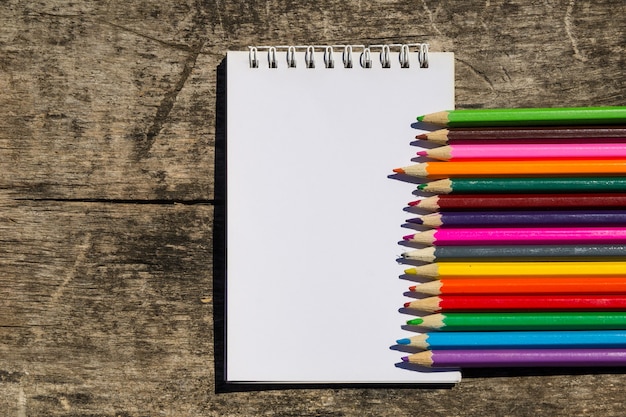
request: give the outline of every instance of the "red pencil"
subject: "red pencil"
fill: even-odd
[[[575,208],[580,209],[584,208],[619,207],[623,208],[626,204],[626,193],[569,193],[567,194],[472,194],[438,195],[409,203],[409,206],[414,206],[418,208],[432,211],[450,209],[458,210],[473,209],[518,209]]]
[[[448,295],[424,298],[405,303],[403,307],[428,312],[440,312],[513,311],[601,311],[626,310],[626,295],[505,295]]]

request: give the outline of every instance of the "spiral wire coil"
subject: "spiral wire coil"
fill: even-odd
[[[411,50],[417,53],[417,62],[415,63],[417,68],[428,68],[428,44],[422,43],[411,43],[405,44],[357,45],[305,45],[249,46],[249,63],[251,68],[259,68],[261,64],[260,54],[264,51],[267,55],[267,64],[269,68],[278,68],[279,64],[278,57],[278,51],[285,51],[286,60],[285,65],[289,68],[296,68],[298,64],[296,58],[296,53],[304,50],[304,68],[316,68],[315,52],[323,51],[324,68],[335,68],[334,50],[342,50],[342,61],[344,68],[353,68],[355,64],[354,54],[360,52],[357,63],[362,68],[373,68],[373,62],[372,55],[379,53],[379,61],[382,68],[389,68],[393,66],[392,52],[397,50],[399,67],[404,68],[411,68],[412,64],[410,57]]]

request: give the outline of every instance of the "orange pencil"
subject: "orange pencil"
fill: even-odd
[[[609,160],[595,159],[578,159],[574,160],[521,160],[517,161],[511,160],[495,160],[488,163],[483,161],[435,162],[427,162],[394,169],[394,172],[413,176],[435,178],[485,176],[530,176],[569,175],[595,175],[626,174],[626,159],[613,159]]]
[[[428,282],[410,287],[409,291],[430,295],[492,294],[622,294],[626,294],[626,276],[622,277],[573,277],[565,278],[543,277],[521,278],[451,278]]]

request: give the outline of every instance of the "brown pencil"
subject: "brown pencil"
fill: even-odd
[[[585,141],[600,141],[603,139],[626,139],[626,126],[606,126],[580,127],[571,126],[567,127],[530,127],[508,128],[482,128],[442,129],[422,134],[416,136],[416,139],[429,141],[441,144],[457,141],[480,140],[503,140],[510,141],[517,140],[521,141],[542,140],[570,140],[581,139]]]

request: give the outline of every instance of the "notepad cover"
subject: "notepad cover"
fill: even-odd
[[[297,68],[288,68],[281,53],[277,68],[269,68],[261,58],[259,68],[250,68],[248,51],[227,54],[227,217],[226,380],[235,383],[452,383],[461,380],[459,371],[418,371],[399,368],[404,353],[394,349],[395,340],[414,334],[401,328],[411,316],[400,313],[410,281],[399,279],[404,267],[395,261],[404,249],[398,243],[407,231],[400,226],[411,215],[403,210],[414,197],[415,185],[389,178],[394,167],[408,165],[419,148],[410,144],[421,131],[414,126],[418,115],[454,107],[454,54],[430,52],[428,68],[419,68],[412,52],[412,67],[402,68],[394,61],[391,68],[383,68],[375,61],[371,68],[343,68],[341,53],[335,52],[335,68],[324,68],[322,53],[316,53],[316,68],[304,68],[304,53],[296,53]]]

